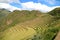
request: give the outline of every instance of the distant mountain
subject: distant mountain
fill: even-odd
[[[4,9],[0,9],[0,18],[6,16],[11,12],[7,10],[3,8]]]

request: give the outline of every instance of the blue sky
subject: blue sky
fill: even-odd
[[[2,6],[6,5],[8,7],[3,7],[3,8],[5,8],[11,10],[19,9],[20,10],[36,10],[45,11],[46,12],[51,10],[55,8],[56,7],[60,7],[60,0],[0,0],[0,4],[1,8],[2,8]]]
[[[60,0],[20,0],[18,1],[22,3],[31,2],[44,4],[51,7],[52,6],[60,6]],[[20,4],[16,3],[11,3],[11,5],[15,6],[19,7]],[[16,4],[17,5],[15,5],[15,4]]]

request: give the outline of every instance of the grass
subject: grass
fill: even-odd
[[[41,29],[42,31],[45,31],[43,30],[46,27],[42,28],[43,24],[45,25],[45,22],[47,23],[47,21],[48,19],[45,19],[45,18],[49,18],[49,16],[48,17],[47,16],[43,18],[42,16],[45,16],[46,14],[43,15],[40,15],[40,16],[33,19],[15,25],[15,26],[12,26],[2,33],[4,33],[3,35],[3,38],[1,40],[22,40],[23,39],[23,40],[26,39],[27,40],[27,39],[32,39],[34,35],[38,35],[35,33],[38,32],[35,30],[36,27],[40,27],[39,31],[40,31],[40,33],[43,33],[43,32],[41,32]],[[18,37],[15,39],[15,37]],[[40,27],[40,25],[42,26]],[[46,21],[44,22],[44,21]],[[19,35],[21,35],[19,36]],[[11,37],[13,37],[11,38]],[[5,34],[5,35],[4,34]],[[40,35],[40,34],[39,34]],[[20,38],[21,37],[21,38]]]
[[[0,27],[0,40],[54,40],[54,38],[57,34],[59,30],[60,32],[60,22],[59,24],[60,20],[60,19],[58,20],[52,18],[54,17],[49,14],[46,14],[42,13],[44,14],[39,14],[39,10],[37,15],[36,12],[34,10],[30,12],[28,11],[21,11],[23,12],[19,11],[15,11],[7,16],[6,19],[2,20],[1,23],[2,25],[4,25]],[[9,20],[13,21],[8,25],[7,24],[7,20],[9,23]],[[3,21],[3,22],[2,23],[2,21]],[[2,30],[1,28],[2,27]]]
[[[3,39],[0,40],[21,40],[25,38],[26,37],[30,38],[31,36],[32,38],[32,35],[36,34],[35,30],[31,28],[27,28],[27,30],[22,28],[18,29],[20,28],[14,27],[16,28],[13,27],[5,31],[5,34]]]
[[[60,22],[60,21],[57,21],[56,22],[55,21],[53,25],[48,25],[50,26],[49,28],[47,24],[47,27],[41,27],[41,25],[39,29],[39,27],[35,29],[37,33],[35,37],[32,38],[32,40],[54,40],[54,39],[59,31],[60,31],[60,26],[55,26],[59,23],[60,24],[59,22]],[[55,24],[55,25],[54,26],[54,24]]]

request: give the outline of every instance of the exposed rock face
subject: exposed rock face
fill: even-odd
[[[60,40],[60,32],[59,32],[54,40]]]

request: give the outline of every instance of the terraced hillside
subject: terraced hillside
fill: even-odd
[[[60,30],[60,21],[59,17],[58,17],[55,15],[50,14],[50,12],[48,13],[43,13],[39,11],[33,10],[34,11],[29,11],[25,10],[21,11],[16,10],[14,11],[9,14],[1,21],[0,32],[0,40],[54,40],[57,35],[57,34]],[[52,13],[55,9],[51,12]],[[58,11],[58,10],[57,9],[57,11]],[[58,19],[57,20],[57,18],[58,18]]]
[[[31,36],[36,35],[36,32],[35,29],[37,27],[41,25],[41,26],[46,26],[46,24],[49,23],[47,22],[49,18],[50,19],[51,17],[49,17],[48,15],[45,14],[43,15],[44,14],[40,15],[40,16],[34,19],[23,22],[15,25],[15,26],[7,29],[4,33],[6,33],[4,36],[5,36],[2,40],[21,40],[21,39],[24,39],[24,40],[28,38],[31,38]],[[46,15],[46,17],[43,18],[43,16],[45,16]],[[18,36],[20,36],[19,38]],[[46,28],[46,27],[43,27]],[[47,18],[45,19],[45,18]],[[25,33],[27,33],[25,34]],[[28,37],[26,38],[26,37]],[[6,38],[8,38],[6,39]],[[45,22],[44,22],[45,21]],[[44,25],[43,24],[44,24]],[[6,32],[7,32],[7,33]],[[22,37],[22,38],[21,38]],[[15,39],[16,38],[16,39]]]

